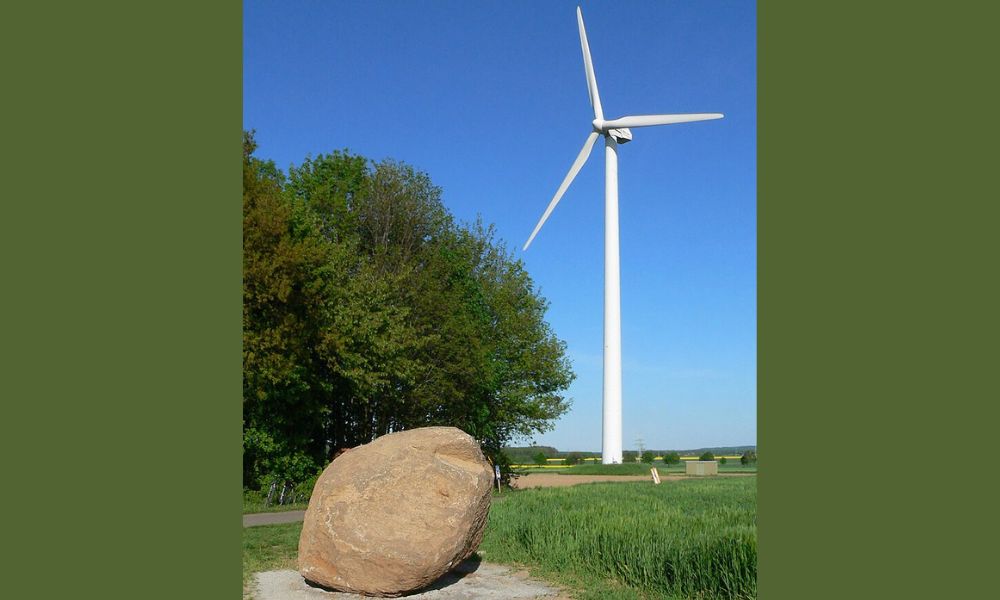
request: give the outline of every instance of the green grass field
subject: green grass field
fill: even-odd
[[[281,569],[295,569],[299,536],[302,528],[302,522],[252,527],[243,527],[242,542],[243,584],[245,593],[252,574],[257,572]]]
[[[741,599],[756,598],[757,537],[756,532],[756,477],[741,478],[710,478],[671,482],[656,486],[642,482],[587,484],[573,487],[536,489],[504,493],[494,497],[486,534],[478,552],[486,561],[526,566],[538,577],[567,587],[581,599]],[[282,568],[294,568],[301,523],[244,528],[243,534],[243,572],[245,586],[252,572]]]
[[[534,489],[513,493],[493,504],[488,530],[480,551],[486,561],[529,565],[541,577],[582,589],[581,598],[755,598],[756,592],[757,539],[756,532],[756,477],[740,478],[714,478],[674,482],[657,486],[641,483],[599,483],[563,488]]]

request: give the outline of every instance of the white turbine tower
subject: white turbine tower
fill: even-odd
[[[605,263],[603,420],[602,464],[622,463],[622,422],[621,329],[619,251],[617,145],[632,140],[631,128],[709,120],[723,118],[722,114],[712,113],[626,116],[605,122],[581,10],[578,6],[577,13],[589,98],[594,111],[593,130],[587,138],[580,152],[524,246],[526,250],[590,155],[594,143],[601,134],[605,139],[606,173],[605,190]]]

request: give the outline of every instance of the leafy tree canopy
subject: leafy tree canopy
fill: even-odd
[[[543,319],[547,306],[523,267],[496,238],[492,225],[456,223],[441,201],[441,191],[426,174],[393,160],[374,162],[345,150],[308,158],[284,174],[271,162],[255,158],[256,144],[251,131],[243,139],[243,228],[244,232],[243,331],[244,485],[257,488],[267,480],[302,481],[327,463],[337,450],[365,443],[387,433],[420,426],[452,425],[475,437],[494,464],[510,464],[500,450],[511,441],[547,431],[570,405],[562,394],[574,377],[562,343]]]
[[[663,462],[668,465],[672,465],[679,464],[681,461],[679,454],[673,451],[671,452],[664,453],[663,458]]]

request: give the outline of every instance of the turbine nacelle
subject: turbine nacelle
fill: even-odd
[[[632,141],[632,134],[630,129],[626,128],[617,128],[608,130],[607,135],[611,136],[619,144],[623,144]]]
[[[610,122],[595,118],[592,122],[593,130],[602,135],[609,135],[615,139],[617,143],[621,144],[626,143],[632,140],[632,134],[629,128],[615,127]]]

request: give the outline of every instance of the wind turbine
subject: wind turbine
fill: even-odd
[[[605,283],[604,306],[604,360],[602,464],[622,463],[622,426],[621,325],[620,292],[617,147],[632,140],[631,128],[719,119],[724,116],[718,113],[672,114],[629,116],[605,121],[581,10],[577,6],[577,17],[589,97],[594,113],[591,131],[577,157],[523,248],[527,249],[573,180],[587,160],[598,137],[603,135],[605,139]]]

